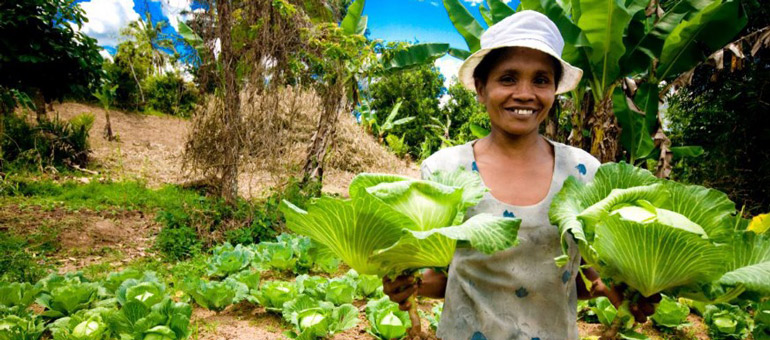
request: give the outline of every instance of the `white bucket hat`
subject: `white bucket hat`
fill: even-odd
[[[487,29],[481,36],[481,48],[465,60],[461,66],[458,73],[460,81],[470,90],[476,91],[473,74],[476,67],[489,52],[495,49],[506,47],[524,47],[534,49],[555,57],[562,65],[562,76],[555,93],[558,94],[567,92],[575,88],[581,79],[583,71],[579,68],[572,66],[560,57],[564,46],[564,41],[556,25],[546,16],[538,12],[530,10],[523,10],[515,13]]]

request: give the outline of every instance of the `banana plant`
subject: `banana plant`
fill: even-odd
[[[378,135],[381,142],[385,135],[385,134],[389,133],[394,128],[401,125],[406,124],[410,122],[416,118],[411,116],[395,120],[395,118],[398,114],[400,108],[403,102],[400,99],[395,105],[386,119],[378,128]]]
[[[663,82],[669,82],[696,66],[714,51],[729,43],[745,25],[747,20],[738,0],[676,0],[664,8],[658,2],[649,0],[522,0],[517,10],[534,10],[545,14],[557,25],[565,40],[563,59],[584,70],[583,82],[569,96],[576,111],[570,120],[573,128],[569,138],[572,145],[583,147],[583,129],[588,122],[591,140],[588,145],[592,154],[604,162],[614,161],[619,154],[618,141],[624,147],[628,161],[635,162],[649,158],[666,159],[697,156],[703,152],[699,147],[671,147],[660,127],[657,108],[662,94],[658,87]],[[443,0],[444,6],[456,30],[463,36],[468,49],[448,48],[446,53],[460,59],[465,59],[480,48],[480,38],[485,29],[470,13],[460,0]],[[478,8],[486,24],[490,27],[516,11],[499,0],[488,0]],[[619,139],[620,127],[623,132]]]

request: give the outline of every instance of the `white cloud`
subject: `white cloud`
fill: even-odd
[[[126,26],[131,22],[140,18],[139,14],[133,10],[134,3],[133,0],[91,0],[93,1],[79,3],[89,21],[83,25],[81,31],[85,34],[98,40],[98,45],[107,46],[116,46],[120,39],[120,30]]]
[[[430,1],[430,4],[435,7],[439,7],[439,3],[435,1]]]
[[[161,7],[162,13],[167,17],[172,28],[176,30],[179,21],[183,21],[188,19],[188,16],[191,11],[191,0],[160,0]],[[186,14],[181,14],[184,12]]]
[[[460,66],[461,66],[463,61],[451,56],[447,55],[443,57],[436,60],[434,64],[440,71],[445,78],[444,85],[447,89],[451,84],[453,80],[456,80]]]
[[[112,56],[107,50],[103,49],[102,48],[99,52],[103,59],[113,61],[113,57]]]
[[[473,7],[474,7],[484,2],[484,0],[463,0],[467,3],[470,3],[470,6]]]

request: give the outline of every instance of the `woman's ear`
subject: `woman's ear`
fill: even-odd
[[[477,95],[476,98],[479,103],[484,104],[485,100],[485,95],[484,91],[485,87],[483,82],[482,81],[478,79],[474,79],[474,83],[476,90]]]

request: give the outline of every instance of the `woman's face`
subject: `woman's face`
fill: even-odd
[[[546,117],[554,102],[556,86],[554,79],[554,65],[550,56],[542,52],[532,49],[515,47],[508,48],[505,54],[491,70],[485,84],[477,79],[476,84],[479,102],[485,105],[491,121],[492,128],[511,135],[522,136],[538,132],[538,126]]]

